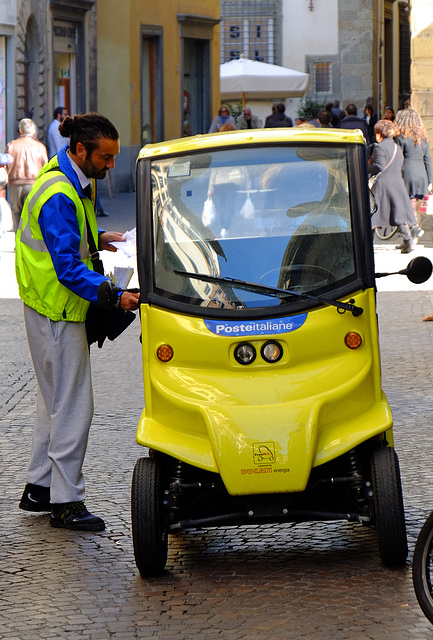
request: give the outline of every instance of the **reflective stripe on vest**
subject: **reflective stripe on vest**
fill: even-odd
[[[43,239],[41,240],[35,239],[32,235],[30,228],[30,221],[32,209],[41,195],[49,187],[60,182],[66,183],[74,188],[71,182],[64,173],[50,178],[42,183],[32,196],[28,203],[28,209],[29,213],[25,226],[23,226],[23,219],[21,216],[18,227],[21,232],[21,241],[35,251],[48,253],[48,249]],[[79,251],[80,259],[85,260],[89,255],[87,236],[87,223],[83,227]],[[83,205],[85,217],[87,215],[84,203]]]

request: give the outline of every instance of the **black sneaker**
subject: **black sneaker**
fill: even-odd
[[[32,484],[26,484],[23,494],[19,503],[19,508],[27,511],[36,512],[44,512],[51,511],[50,496],[50,488]]]
[[[52,505],[50,524],[54,527],[59,528],[63,528],[82,531],[101,531],[105,529],[105,524],[102,519],[88,512],[85,506],[84,502],[73,502],[69,503]]]

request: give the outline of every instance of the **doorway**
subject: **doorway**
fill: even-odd
[[[182,111],[182,131],[184,136],[206,133],[209,129],[211,117],[210,110],[210,49],[209,40],[188,38],[183,38],[183,45]]]
[[[141,56],[141,140],[142,146],[163,140],[163,101],[162,90],[163,86],[162,77],[162,58],[161,35],[153,30],[151,33],[144,31],[142,33]]]

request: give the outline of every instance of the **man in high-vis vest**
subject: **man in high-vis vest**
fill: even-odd
[[[70,146],[65,146],[42,169],[25,203],[16,237],[16,272],[20,295],[24,303],[24,317],[30,351],[38,383],[37,406],[30,462],[27,473],[27,483],[19,505],[21,509],[36,512],[51,511],[50,523],[54,527],[76,530],[99,531],[105,528],[104,521],[87,510],[85,504],[85,485],[82,469],[93,412],[93,396],[91,380],[89,348],[86,335],[85,320],[90,303],[101,304],[97,293],[105,290],[104,305],[131,310],[138,309],[139,294],[113,288],[104,275],[94,270],[90,247],[116,251],[110,243],[122,240],[122,233],[98,230],[93,206],[95,179],[104,179],[108,170],[114,168],[114,159],[120,149],[118,132],[112,123],[101,114],[89,113],[66,118],[60,125],[61,134],[70,140]]]

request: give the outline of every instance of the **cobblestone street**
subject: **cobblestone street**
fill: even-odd
[[[0,640],[32,640],[61,638],[99,640],[131,640],[135,638],[193,639],[354,640],[433,640],[433,628],[420,610],[413,591],[411,573],[413,547],[422,524],[433,507],[432,473],[433,323],[422,323],[422,316],[433,311],[433,289],[412,286],[406,289],[406,279],[398,278],[397,290],[379,290],[378,299],[384,388],[395,416],[395,446],[400,459],[409,541],[409,556],[406,568],[392,571],[380,563],[374,532],[352,523],[308,523],[295,526],[229,527],[184,533],[170,539],[168,567],[162,576],[150,579],[140,578],[133,559],[130,517],[130,486],[133,467],[142,450],[135,442],[135,430],[144,404],[138,319],[117,341],[92,349],[95,413],[85,465],[88,508],[105,519],[107,528],[103,533],[80,533],[50,528],[48,515],[29,514],[18,509],[29,455],[35,403],[35,378],[27,347],[20,300],[13,296],[0,299],[0,449],[1,453]],[[134,211],[122,217],[120,197],[106,223],[124,229],[134,226]]]

